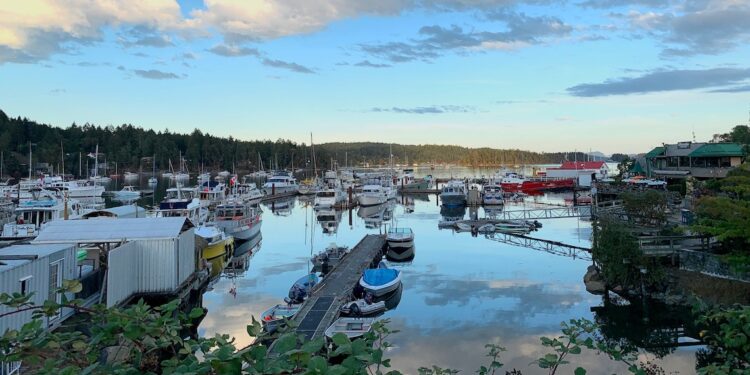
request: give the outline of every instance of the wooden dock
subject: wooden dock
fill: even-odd
[[[350,252],[346,257],[333,268],[321,282],[313,288],[310,297],[305,301],[293,320],[296,324],[296,331],[309,339],[321,337],[325,331],[339,315],[339,310],[344,303],[348,302],[352,290],[359,280],[364,272],[368,268],[375,262],[381,259],[385,243],[385,237],[381,235],[366,235]]]

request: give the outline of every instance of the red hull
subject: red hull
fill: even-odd
[[[559,180],[527,180],[520,184],[512,183],[502,183],[502,189],[507,192],[537,192],[553,190],[558,190],[573,189],[574,185],[574,179],[561,179]]]

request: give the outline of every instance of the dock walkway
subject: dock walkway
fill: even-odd
[[[347,302],[353,288],[359,280],[365,270],[375,261],[380,259],[385,243],[385,237],[381,235],[366,235],[350,252],[346,257],[333,268],[321,282],[313,288],[310,297],[306,300],[293,320],[297,327],[296,331],[309,339],[321,337],[326,329],[330,326],[337,317],[340,307]]]

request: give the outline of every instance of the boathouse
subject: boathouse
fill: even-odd
[[[606,178],[611,170],[604,161],[566,161],[556,168],[547,168],[546,172],[546,176],[552,178],[574,178],[579,186],[590,186],[592,180],[601,179]]]
[[[198,256],[196,250],[194,228],[191,222],[183,217],[151,218],[124,218],[113,220],[59,220],[48,223],[33,242],[35,244],[68,244],[85,251],[84,258],[78,262],[88,264],[92,269],[87,278],[82,279],[83,288],[91,291],[91,296],[97,295],[99,302],[105,302],[108,307],[125,304],[134,297],[161,297],[178,296],[189,288],[197,275]]]
[[[62,287],[62,280],[77,279],[77,267],[75,247],[69,244],[58,244],[30,245],[14,245],[0,249],[0,293],[32,295],[29,302],[35,305],[43,305],[45,301],[50,300],[61,302],[62,295],[55,293],[58,288]],[[25,311],[5,316],[0,321],[0,335],[10,329],[17,330],[32,320],[33,311]],[[57,315],[43,318],[46,326],[50,328],[56,328],[67,318],[73,314],[73,309],[62,309]],[[0,314],[9,312],[15,309],[0,305]],[[65,296],[70,299],[74,298],[72,294]]]
[[[724,178],[730,170],[739,165],[744,161],[746,154],[741,145],[736,143],[715,143],[682,142],[675,144],[665,144],[652,150],[645,155],[648,177],[669,178],[684,178],[691,176],[701,179],[718,178]]]

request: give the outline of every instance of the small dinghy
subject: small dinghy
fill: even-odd
[[[461,231],[471,231],[472,229],[472,225],[467,223],[459,222],[458,221],[455,225],[458,230]]]
[[[327,338],[331,339],[336,333],[342,333],[351,339],[360,337],[370,331],[375,320],[374,318],[343,317],[338,319],[330,326],[326,329],[325,334]]]
[[[387,268],[386,264],[381,261],[378,266],[378,268],[365,270],[364,274],[360,279],[359,283],[365,290],[377,297],[384,295],[398,288],[401,283],[401,273],[399,270]]]
[[[311,290],[319,281],[318,275],[311,273],[302,277],[295,282],[290,289],[287,298],[285,298],[285,302],[294,304],[298,304],[303,302],[309,295]]]
[[[489,224],[485,224],[479,227],[478,230],[481,233],[491,233],[495,231],[496,229],[495,225],[488,223]]]
[[[325,263],[329,266],[333,266],[337,264],[341,261],[341,259],[349,253],[349,247],[339,246],[332,242],[325,250],[316,255],[311,258],[311,261],[315,267],[322,267]]]
[[[280,323],[285,319],[291,319],[299,310],[301,305],[295,304],[291,305],[285,304],[278,304],[261,313],[261,321],[264,328],[268,333],[272,333],[276,331]]]
[[[371,301],[371,298],[367,298],[363,299],[359,299],[349,302],[345,304],[341,307],[340,312],[345,315],[352,316],[365,316],[377,314],[383,311],[385,311],[386,307],[385,301],[381,301],[375,302]]]

